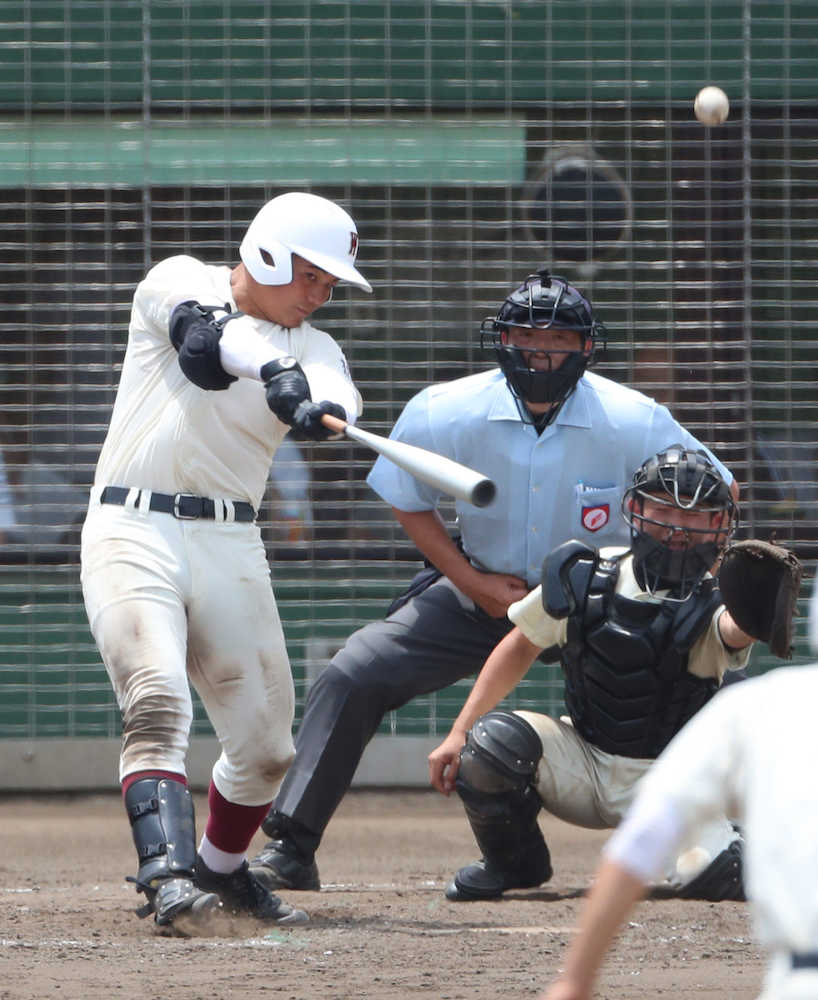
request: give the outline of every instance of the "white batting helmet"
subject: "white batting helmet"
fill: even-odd
[[[253,278],[263,285],[286,285],[292,280],[292,253],[296,254],[341,280],[372,292],[371,285],[354,266],[358,247],[358,233],[354,222],[348,213],[332,201],[309,193],[291,192],[272,199],[262,207],[249,226],[240,247],[241,260]]]

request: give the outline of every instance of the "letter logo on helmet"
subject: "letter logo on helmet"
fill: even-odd
[[[287,285],[292,279],[292,254],[296,254],[342,281],[372,292],[372,287],[354,265],[358,247],[358,233],[354,222],[347,212],[334,202],[319,196],[302,192],[290,192],[274,198],[263,206],[248,227],[240,247],[241,259],[251,276],[263,285]]]

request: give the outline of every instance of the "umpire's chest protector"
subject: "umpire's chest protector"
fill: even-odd
[[[567,641],[560,653],[565,676],[565,701],[574,726],[584,739],[606,752],[624,756],[651,759],[657,757],[677,731],[711,698],[718,688],[716,681],[695,676],[687,670],[690,649],[709,626],[714,611],[722,602],[714,580],[705,580],[685,602],[648,602],[627,598],[615,592],[621,562],[600,559],[598,552],[583,545],[585,555],[577,560],[579,542],[563,545],[549,557],[544,568],[543,596],[548,612],[567,619]],[[564,572],[570,559],[570,572]]]

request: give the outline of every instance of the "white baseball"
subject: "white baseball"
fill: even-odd
[[[725,121],[729,113],[729,101],[725,92],[717,86],[706,86],[699,91],[694,102],[694,113],[699,122],[709,126],[721,124]]]
[[[690,881],[702,872],[713,859],[707,850],[699,846],[695,846],[682,853],[678,858],[676,864],[677,876],[683,885]]]

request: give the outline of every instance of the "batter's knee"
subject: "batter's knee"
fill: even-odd
[[[249,743],[231,749],[229,753],[225,749],[213,769],[213,780],[221,794],[230,801],[238,804],[253,805],[272,800],[294,758],[294,748],[289,733],[286,743],[268,741]]]

